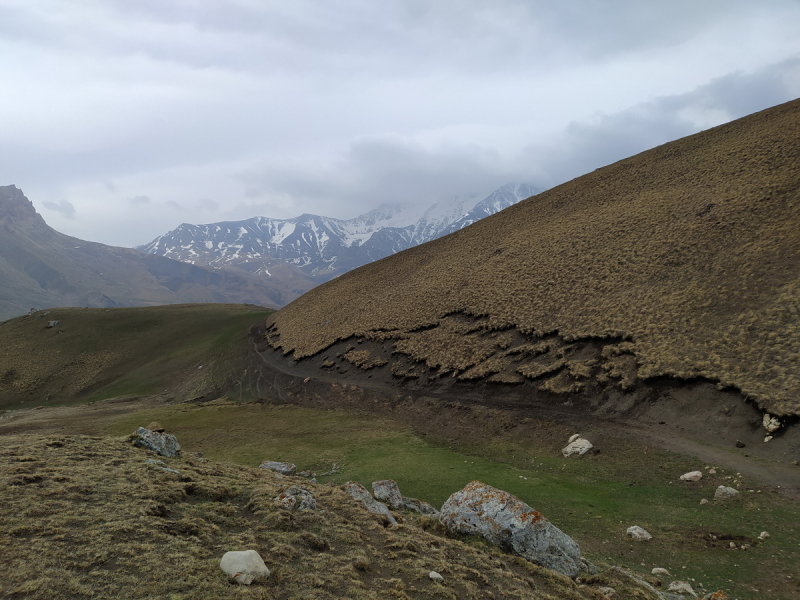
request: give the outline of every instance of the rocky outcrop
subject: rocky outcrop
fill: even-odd
[[[570,577],[576,577],[585,564],[581,556],[578,544],[550,522],[540,513],[511,494],[474,480],[463,489],[451,495],[441,510],[440,522],[451,531],[462,534],[480,535],[505,550],[513,552],[541,566],[552,569]]]
[[[133,434],[132,439],[134,446],[144,448],[162,456],[169,458],[180,456],[181,452],[180,446],[175,436],[164,432],[157,432],[141,427]]]
[[[394,516],[393,516],[386,505],[374,499],[366,488],[358,482],[350,481],[343,485],[344,491],[352,498],[361,502],[369,512],[383,516],[390,524],[394,525],[398,524]]]
[[[403,497],[395,480],[380,480],[372,483],[372,493],[376,500],[386,503],[387,505],[396,510],[403,508]]]
[[[373,494],[376,499],[387,504],[393,509],[398,510],[402,509],[419,513],[427,516],[438,517],[439,512],[431,505],[427,502],[415,498],[407,497],[402,495],[396,482],[392,480],[381,480],[372,483]]]
[[[245,551],[230,551],[225,553],[221,559],[220,566],[224,573],[232,580],[242,585],[249,585],[254,582],[260,581],[269,577],[270,572],[260,555],[254,550],[247,550]]]
[[[317,506],[316,500],[313,494],[309,491],[298,486],[293,486],[282,492],[275,498],[273,502],[277,507],[292,511],[304,512],[305,511],[315,510]]]
[[[295,475],[297,468],[293,463],[286,462],[264,461],[259,466],[259,468],[274,471],[283,475]]]

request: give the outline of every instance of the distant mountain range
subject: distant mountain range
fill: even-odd
[[[533,187],[525,184],[508,184],[496,190],[486,198],[475,204],[474,200],[459,198],[422,208],[393,204],[385,204],[353,219],[344,220],[308,214],[285,220],[260,217],[239,221],[200,225],[184,224],[147,244],[136,248],[142,253],[161,256],[187,263],[266,276],[276,281],[291,278],[297,286],[310,277],[311,283],[307,289],[355,268],[459,230],[537,193]]]
[[[282,305],[314,285],[304,279],[296,292],[274,279],[206,268],[152,255],[144,255],[132,249],[116,247],[85,241],[62,234],[49,227],[20,189],[12,186],[0,186],[0,321],[26,313],[32,308],[38,309],[62,306],[115,307],[197,302],[244,303],[272,306]]]

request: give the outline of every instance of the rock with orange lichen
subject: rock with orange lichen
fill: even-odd
[[[557,571],[570,577],[576,577],[581,570],[587,568],[587,563],[581,557],[580,548],[575,541],[552,524],[540,513],[508,492],[497,489],[478,481],[473,481],[461,490],[451,495],[441,510],[440,522],[451,531],[463,534],[480,535],[505,550],[513,552],[541,566]]]

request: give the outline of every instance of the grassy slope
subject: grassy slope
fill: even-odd
[[[249,325],[270,314],[269,309],[248,305],[199,304],[135,308],[94,309],[62,308],[40,311],[31,316],[20,317],[0,324],[0,409],[85,402],[126,395],[175,394],[179,392],[183,398],[211,393],[216,386],[245,369],[246,345],[244,341]],[[47,329],[46,324],[53,320],[60,321],[56,327]]]
[[[598,170],[540,194],[451,235],[366,266],[308,292],[275,315],[270,341],[300,359],[355,335],[390,345],[401,354],[453,375],[528,377],[546,389],[564,390],[581,386],[586,379],[615,377],[632,361],[641,379],[666,375],[683,379],[701,377],[737,388],[769,412],[800,414],[800,119],[799,99],[659,147]],[[628,346],[608,348],[608,356],[586,356],[542,377],[537,352],[553,363],[565,355],[539,348],[523,360],[498,333],[517,330],[534,341],[556,331],[565,342],[614,337],[630,340]],[[485,319],[472,328],[451,317],[458,314]],[[598,366],[598,360],[621,355],[630,359]]]
[[[34,599],[71,598],[166,598],[170,600],[217,598],[367,599],[378,600],[512,598],[538,600],[595,600],[604,597],[591,588],[580,588],[572,580],[503,553],[483,542],[448,539],[437,524],[428,518],[409,518],[402,525],[388,529],[340,490],[237,465],[215,463],[193,456],[167,461],[179,474],[167,473],[145,461],[155,456],[120,439],[67,436],[44,437],[27,435],[6,437],[0,452],[0,560],[5,575],[0,579],[0,595]],[[218,565],[224,551],[256,548],[273,573],[264,583],[244,588],[228,582]],[[297,483],[314,492],[318,509],[304,514],[277,509],[271,501],[282,491]],[[654,599],[632,588],[629,581],[609,573],[597,581],[616,585],[620,599]],[[444,586],[430,580],[427,574],[434,569],[446,577]]]
[[[127,416],[107,426],[108,433],[124,434],[154,419],[176,433],[186,448],[203,451],[206,457],[254,466],[267,459],[294,461],[300,470],[328,471],[337,462],[341,470],[321,482],[356,480],[367,486],[376,479],[396,479],[405,495],[425,499],[439,507],[450,494],[475,478],[518,495],[579,541],[589,558],[600,564],[625,565],[644,576],[655,566],[667,567],[675,578],[693,579],[693,586],[711,590],[723,588],[739,598],[762,598],[767,590],[771,598],[789,598],[797,591],[800,527],[799,504],[765,489],[762,494],[733,472],[718,472],[696,484],[677,481],[680,474],[705,467],[691,457],[615,443],[598,454],[570,460],[563,459],[556,448],[530,439],[521,441],[510,436],[467,447],[450,447],[415,436],[409,429],[391,420],[360,417],[341,411],[314,410],[291,406],[210,404],[202,407],[179,405]],[[737,483],[743,494],[733,502],[700,506],[701,497],[712,499],[717,486]],[[654,534],[654,542],[635,545],[626,538],[625,529],[636,523]],[[772,538],[745,551],[729,549],[729,543],[752,544],[762,530],[770,531]]]

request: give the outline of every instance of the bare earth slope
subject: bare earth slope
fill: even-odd
[[[665,380],[704,380],[739,391],[766,411],[783,416],[800,414],[800,101],[793,101],[628,158],[531,198],[449,236],[360,268],[305,294],[270,318],[265,336],[271,345],[298,360],[328,351],[323,368],[333,371],[346,362],[396,380],[432,380],[446,374],[458,380],[533,385],[545,394],[600,394],[612,388],[622,394]]]

